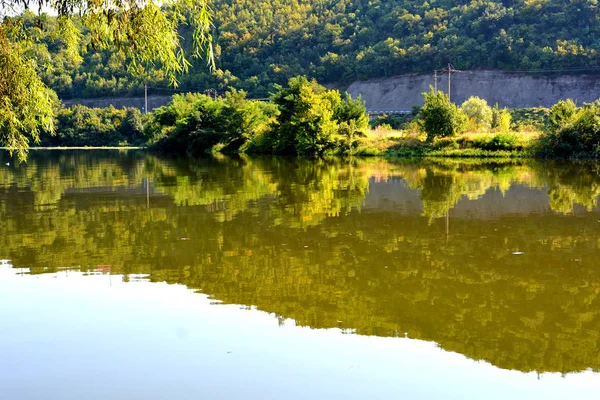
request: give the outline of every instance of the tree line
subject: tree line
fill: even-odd
[[[360,97],[356,99],[337,90],[326,88],[315,81],[301,76],[291,78],[285,86],[275,86],[275,91],[268,100],[249,100],[245,91],[232,89],[223,96],[212,97],[201,93],[176,95],[169,104],[144,115],[136,108],[116,109],[112,107],[97,109],[79,105],[69,108],[61,108],[56,111],[56,134],[42,133],[40,145],[48,146],[146,146],[162,153],[200,155],[207,153],[250,153],[312,156],[339,155],[374,155],[387,154],[421,156],[507,156],[557,158],[600,158],[600,102],[586,103],[579,106],[570,99],[560,101],[551,108],[515,109],[511,110],[488,105],[484,99],[472,96],[460,105],[452,103],[446,94],[432,90],[424,94],[424,105],[413,109],[412,114],[397,116],[379,116],[370,120]]]

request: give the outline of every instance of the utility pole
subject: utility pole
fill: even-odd
[[[437,79],[438,81],[437,74],[437,70],[434,70],[434,93],[437,93]]]
[[[454,69],[455,68],[451,65],[453,64],[448,63],[447,67],[440,71],[440,72],[449,74],[448,75],[448,97],[450,101],[451,91],[451,74],[457,72],[462,72],[462,71]]]
[[[451,71],[452,67],[450,63],[449,63],[447,68],[448,72],[448,97],[450,101],[451,91]]]
[[[144,113],[148,114],[148,90],[147,83],[145,83],[145,88],[144,86],[145,92],[145,104]]]

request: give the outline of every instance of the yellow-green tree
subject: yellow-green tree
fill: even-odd
[[[156,1],[152,0],[61,0],[54,1],[41,0],[0,0],[0,142],[22,159],[26,157],[29,142],[38,142],[40,130],[53,131],[53,100],[52,91],[46,87],[39,77],[41,66],[30,53],[40,30],[44,29],[44,15],[40,15],[34,27],[25,26],[20,18],[13,16],[24,9],[48,10],[58,15],[56,29],[66,53],[72,58],[77,58],[83,29],[89,30],[87,46],[94,49],[113,48],[129,57],[128,69],[133,73],[142,74],[148,68],[159,67],[166,72],[172,84],[176,84],[176,74],[186,71],[189,65],[183,50],[177,29],[184,13],[193,26],[194,55],[199,56],[203,51],[212,63],[212,53],[210,28],[211,20],[207,1],[181,0]],[[77,15],[81,25],[74,23],[73,15]]]

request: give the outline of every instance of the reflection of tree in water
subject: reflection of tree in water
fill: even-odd
[[[589,368],[600,369],[600,313],[597,306],[600,289],[600,271],[595,263],[599,255],[597,236],[585,233],[598,231],[596,219],[580,215],[563,216],[549,213],[517,219],[510,215],[488,220],[453,219],[453,238],[446,242],[444,224],[426,218],[441,215],[463,195],[475,199],[491,187],[506,188],[507,181],[537,186],[567,187],[583,200],[594,170],[555,170],[529,163],[487,166],[437,163],[411,164],[355,160],[349,163],[333,160],[316,162],[270,158],[250,159],[164,160],[138,153],[32,156],[27,166],[0,168],[0,258],[11,258],[16,267],[31,267],[34,274],[70,267],[124,274],[146,274],[151,280],[183,284],[200,290],[227,303],[252,305],[283,318],[294,318],[298,324],[319,328],[339,327],[367,335],[404,336],[434,341],[446,349],[508,369],[571,372]],[[381,181],[387,176],[401,176],[413,187],[420,189],[426,217],[378,210],[358,211],[368,190],[368,177],[377,175]],[[155,185],[148,205],[146,192],[135,189],[146,177]],[[37,199],[46,199],[53,207],[41,207]],[[132,190],[121,192],[119,188],[133,185]]]
[[[431,218],[438,218],[446,215],[447,211],[455,206],[458,201],[462,196],[464,192],[464,186],[461,181],[455,179],[454,175],[437,174],[433,172],[431,168],[427,168],[426,175],[421,184],[421,199],[423,206],[423,213]]]
[[[600,175],[597,163],[556,163],[553,168],[547,169],[548,179],[548,191],[550,207],[554,210],[561,213],[569,213],[573,212],[574,205],[579,204],[589,211],[593,210],[597,205],[597,199],[600,194]]]

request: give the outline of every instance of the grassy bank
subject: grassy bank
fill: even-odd
[[[542,133],[537,131],[512,132],[508,133],[490,132],[469,132],[457,135],[453,137],[439,138],[428,141],[426,135],[417,131],[371,129],[362,137],[358,141],[358,145],[355,154],[365,156],[383,155],[388,156],[433,157],[457,157],[504,158],[509,157],[516,158],[534,157],[533,151],[535,144]]]

